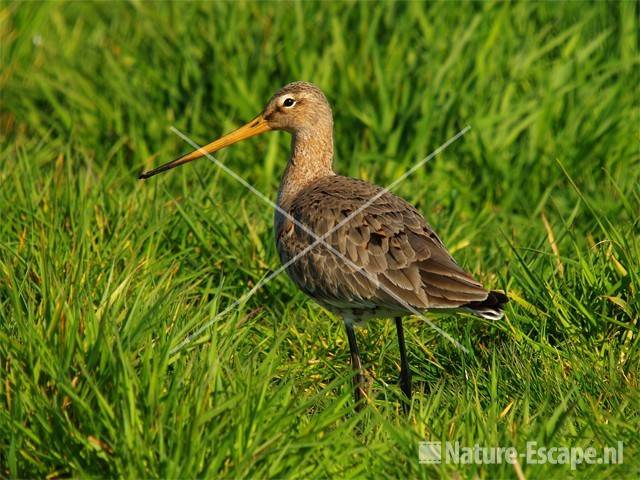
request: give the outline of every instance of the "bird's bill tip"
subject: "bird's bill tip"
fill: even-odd
[[[138,179],[147,179],[157,174],[171,169],[215,152],[240,141],[263,133],[272,129],[267,120],[260,114],[250,122],[230,133],[221,137],[214,141],[177,159],[151,170],[145,171],[139,174]]]

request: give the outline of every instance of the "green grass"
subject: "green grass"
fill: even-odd
[[[623,465],[536,465],[519,462],[527,478],[636,476],[640,468],[640,293],[640,196],[638,7],[635,2],[569,3],[144,3],[4,3],[0,7],[1,36],[0,104],[0,477],[82,476],[252,478],[280,477],[516,477],[514,465],[419,465],[418,442],[426,440],[524,448],[528,440],[549,446],[613,446],[624,441]],[[438,316],[438,325],[469,349],[464,354],[418,318],[407,322],[408,347],[417,391],[409,417],[401,415],[397,381],[399,358],[392,322],[374,322],[358,334],[372,383],[371,402],[359,415],[353,412],[348,348],[342,326],[281,276],[229,311],[179,351],[176,347],[280,265],[273,245],[272,210],[206,159],[142,183],[136,173],[190,149],[168,129],[173,125],[203,143],[253,117],[276,89],[295,79],[312,80],[325,90],[335,110],[337,171],[387,185],[467,124],[472,131],[398,186],[395,192],[417,205],[464,266],[490,287],[506,289],[511,297],[504,320],[494,323],[465,316]],[[217,157],[273,199],[288,153],[289,136],[277,132],[223,150]]]

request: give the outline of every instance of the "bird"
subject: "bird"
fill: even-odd
[[[296,81],[284,86],[272,96],[260,114],[243,126],[196,150],[154,169],[140,173],[139,178],[144,179],[205,156],[245,139],[270,131],[285,131],[291,134],[291,152],[278,190],[274,223],[275,242],[280,259],[293,283],[309,297],[343,321],[350,350],[355,407],[360,409],[367,396],[364,373],[355,328],[372,319],[394,319],[400,352],[400,384],[405,412],[409,410],[412,394],[412,377],[406,350],[403,320],[406,316],[434,311],[464,311],[493,321],[502,318],[508,298],[504,292],[487,289],[456,262],[434,230],[414,206],[387,190],[362,180],[340,175],[334,171],[334,130],[332,109],[323,91],[312,82]]]

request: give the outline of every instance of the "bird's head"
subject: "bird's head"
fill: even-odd
[[[323,92],[316,85],[306,82],[293,82],[280,89],[270,100],[265,107],[261,115],[272,130],[284,130],[292,133],[296,133],[307,130],[315,130],[332,125],[332,114],[330,106]]]
[[[162,172],[212,153],[240,141],[271,130],[283,130],[293,134],[305,134],[320,130],[332,129],[333,124],[331,108],[324,94],[318,87],[311,83],[298,81],[288,84],[279,90],[268,102],[261,113],[251,121],[234,131],[202,147],[175,160],[150,171],[143,172],[138,178],[145,179]]]

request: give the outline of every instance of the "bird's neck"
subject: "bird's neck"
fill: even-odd
[[[318,125],[311,131],[298,131],[293,134],[291,146],[291,155],[281,182],[278,197],[278,204],[285,209],[301,190],[313,182],[325,177],[336,175],[332,169],[333,151],[333,126],[329,124],[324,126]]]

